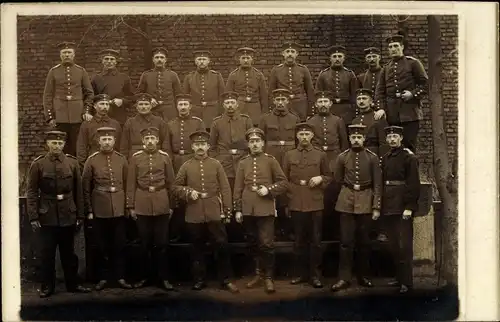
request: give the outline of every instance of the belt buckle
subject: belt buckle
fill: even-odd
[[[335,101],[337,104],[341,102],[341,99],[339,98],[335,98]]]
[[[156,190],[157,189],[153,186],[149,186],[148,188],[149,192],[155,192]]]
[[[201,102],[202,106],[206,106],[207,104],[207,102],[203,101]]]
[[[161,101],[157,101],[159,106],[160,105],[161,105],[165,102],[163,101],[159,100]]]
[[[71,100],[72,99],[72,95],[67,95],[66,98],[67,100]]]
[[[397,92],[396,95],[396,97],[399,97],[397,98],[401,97],[401,93]]]
[[[114,193],[115,191],[116,193],[116,188],[115,187],[111,187],[110,190],[110,192]]]
[[[300,184],[301,186],[305,186],[307,182],[305,181],[307,180],[300,180]]]
[[[59,194],[56,196],[57,200],[63,200],[64,198],[64,194]]]
[[[290,97],[290,99],[294,99],[295,95],[293,94],[291,94]]]
[[[247,96],[246,99],[247,102],[250,102],[252,98],[249,96]]]
[[[179,150],[179,154],[182,155],[186,154],[185,153],[185,150]]]
[[[328,147],[329,146],[322,146],[323,150],[326,151],[327,151]]]
[[[353,186],[353,190],[360,191],[360,187],[361,188],[359,184],[354,184]]]
[[[252,185],[251,190],[255,192],[256,191],[258,190],[258,186],[254,185]]]
[[[236,149],[232,149],[231,148],[230,153],[234,155],[237,154],[238,150]]]
[[[208,193],[204,192],[202,192],[201,194],[200,192],[200,196],[203,200],[204,199],[208,197]]]
[[[279,141],[279,144],[283,146],[285,145],[285,141]]]
[[[385,185],[389,185],[390,183],[390,181],[385,181]]]

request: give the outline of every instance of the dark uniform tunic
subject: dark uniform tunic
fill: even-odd
[[[289,108],[299,117],[301,121],[305,121],[308,115],[313,115],[314,113],[313,107],[315,98],[314,93],[314,87],[311,75],[309,70],[306,66],[295,63],[290,65],[286,64],[281,64],[276,66],[271,70],[269,78],[269,91],[270,95],[275,89],[288,89],[292,94],[290,98],[290,103]],[[272,96],[269,100],[272,101]]]
[[[41,258],[41,283],[53,289],[55,285],[55,264],[56,248],[59,247],[60,256],[65,278],[66,288],[70,289],[77,286],[78,259],[74,252],[74,238],[76,219],[84,220],[83,196],[80,171],[78,161],[73,156],[61,154],[56,157],[46,154],[35,159],[29,170],[27,189],[27,210],[30,221],[38,220],[41,225],[40,236]]]
[[[368,89],[372,90],[374,94],[375,93],[377,84],[379,79],[379,76],[381,71],[381,67],[377,67],[379,68],[371,68],[367,70],[363,73],[358,76],[358,79],[361,84],[361,88]]]
[[[402,220],[402,215],[405,209],[412,210],[414,216],[418,208],[418,201],[420,194],[420,184],[418,168],[418,158],[409,150],[401,147],[393,149],[383,156],[381,161],[383,182],[382,207],[382,219],[386,225],[387,233],[391,248],[397,267],[397,278],[400,283],[408,286],[412,285],[413,237],[413,219]]]
[[[261,71],[253,67],[248,68],[240,67],[230,73],[226,85],[226,91],[233,91],[239,93],[238,101],[239,105],[239,109],[241,113],[249,115],[254,125],[258,124],[259,119],[262,114],[269,111],[267,86],[265,78]]]
[[[176,72],[163,67],[161,68],[155,68],[144,72],[141,76],[138,87],[138,92],[143,93],[148,93],[155,98],[159,105],[152,109],[152,113],[163,118],[165,122],[173,119],[178,116],[175,100],[176,95],[181,94],[181,86],[179,78]]]
[[[384,118],[376,121],[374,118],[374,111],[371,109],[365,112],[359,112],[358,116],[353,120],[352,124],[361,124],[366,126],[365,140],[365,144],[366,148],[378,155],[380,157],[384,155],[390,148],[386,141],[385,129],[388,125],[386,119]]]
[[[123,100],[122,105],[118,106],[110,101],[110,107],[109,116],[119,122],[122,127],[126,121],[133,103],[134,90],[132,86],[129,76],[120,72],[115,68],[111,70],[104,70],[93,77],[91,81],[92,87],[95,95],[102,94],[107,94],[110,98],[112,100],[116,98]]]
[[[191,148],[191,142],[189,135],[194,132],[197,131],[205,130],[205,123],[199,118],[190,115],[186,117],[178,117],[168,122],[168,128],[170,140],[170,144],[172,148],[172,153],[173,163],[175,174],[179,170],[180,166],[186,161],[193,157],[193,152]]]

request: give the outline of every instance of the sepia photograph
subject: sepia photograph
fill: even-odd
[[[112,13],[20,14],[16,15],[17,145],[19,236],[20,320],[303,320],[457,320],[462,302],[459,298],[459,196],[460,132],[459,121],[461,36],[459,14],[409,13],[312,13],[275,11],[239,13],[171,13],[166,8],[159,13]]]

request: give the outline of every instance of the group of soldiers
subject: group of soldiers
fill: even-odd
[[[350,284],[355,250],[358,284],[371,288],[369,263],[369,231],[372,223],[382,217],[398,268],[397,278],[393,283],[403,294],[412,288],[412,215],[418,210],[419,186],[418,161],[414,154],[421,113],[420,100],[425,94],[427,76],[420,61],[403,54],[403,36],[396,35],[386,38],[391,61],[380,67],[380,54],[376,48],[366,48],[365,53],[369,69],[359,77],[343,65],[346,53],[343,46],[331,46],[328,51],[332,66],[320,73],[314,90],[308,67],[295,63],[300,47],[294,43],[283,44],[284,63],[272,68],[268,87],[263,74],[251,65],[256,51],[247,47],[237,49],[240,66],[230,74],[225,85],[220,73],[209,69],[211,54],[207,51],[195,51],[196,70],[187,75],[182,86],[176,73],[165,67],[167,51],[160,47],[153,51],[154,68],[141,76],[137,90],[133,90],[129,77],[117,71],[118,52],[110,49],[102,51],[103,71],[90,80],[85,69],[74,63],[75,43],[60,44],[61,63],[49,71],[44,92],[45,117],[52,129],[46,133],[47,154],[37,158],[30,167],[28,179],[28,213],[33,229],[39,230],[42,237],[40,297],[50,296],[54,291],[55,251],[58,246],[68,292],[89,292],[77,278],[78,259],[74,253],[74,232],[90,220],[95,230],[100,256],[97,290],[102,290],[115,280],[124,289],[143,287],[147,282],[148,272],[153,266],[162,288],[173,291],[168,272],[169,227],[173,214],[181,214],[191,241],[193,290],[206,288],[205,244],[209,241],[215,255],[219,282],[223,288],[233,293],[240,292],[231,277],[226,225],[232,221],[242,225],[255,263],[255,277],[246,285],[249,289],[263,284],[266,292],[274,293],[274,260],[275,221],[285,218],[293,224],[296,260],[294,284],[310,281],[312,287],[321,288],[322,232],[330,213],[340,213],[340,240],[339,281],[331,286],[332,292],[347,288]],[[141,280],[129,284],[125,275],[126,224],[130,219],[135,220],[141,243]],[[135,106],[136,115],[126,118],[129,105]]]

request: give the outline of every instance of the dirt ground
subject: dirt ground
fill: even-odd
[[[243,278],[235,281],[242,293],[234,295],[218,289],[216,282],[210,282],[208,288],[200,292],[190,290],[190,284],[177,284],[175,292],[166,292],[153,286],[131,290],[113,288],[87,294],[74,294],[66,293],[63,285],[57,285],[56,294],[49,298],[39,299],[37,291],[38,285],[30,283],[23,286],[21,318],[25,320],[67,320],[78,321],[99,320],[120,321],[141,320],[211,320],[226,321],[243,320],[248,321],[263,320],[270,321],[301,320],[380,320],[385,321],[408,320],[454,320],[458,314],[458,301],[456,293],[448,287],[437,288],[436,278],[416,278],[413,294],[402,296],[397,293],[397,289],[385,286],[389,279],[374,279],[376,287],[368,289],[353,285],[351,289],[335,293],[330,292],[329,287],[334,280],[325,280],[325,288],[315,289],[306,284],[295,286],[289,284],[289,280],[276,280],[277,293],[271,295],[265,294],[262,288],[248,290],[243,287],[249,278]]]

